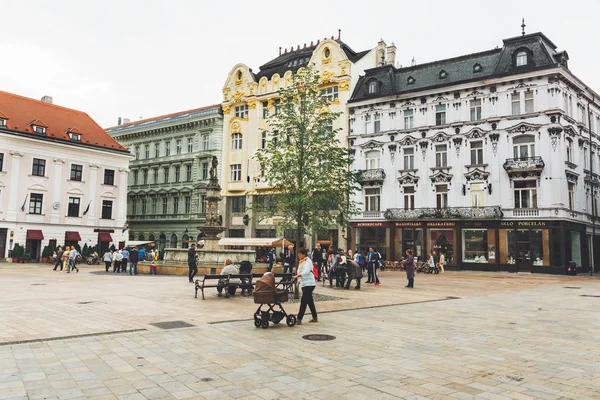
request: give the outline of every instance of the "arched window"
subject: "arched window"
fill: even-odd
[[[232,135],[232,150],[241,150],[242,148],[242,134],[240,133],[235,133],[233,134]]]
[[[373,80],[369,82],[368,87],[368,93],[370,94],[374,94],[378,92],[378,82],[375,80]]]
[[[366,152],[365,157],[366,165],[365,167],[367,170],[372,169],[379,169],[380,167],[380,151],[376,150]]]
[[[155,241],[155,236],[152,234],[150,234],[148,240],[151,241]]]
[[[517,67],[522,66],[524,66],[528,64],[528,55],[526,51],[521,51],[517,53],[516,58],[516,65]]]
[[[163,251],[165,249],[166,245],[166,236],[163,232],[159,237],[158,249],[159,251]]]
[[[513,155],[515,159],[524,159],[535,156],[535,136],[531,135],[524,135],[513,138]]]
[[[189,246],[189,239],[190,241],[188,234],[184,234],[182,237],[182,248],[188,248]]]
[[[176,248],[177,246],[177,235],[174,233],[173,233],[170,238],[170,247],[172,248]]]
[[[242,80],[243,74],[241,70],[237,72],[237,80],[240,81]]]
[[[144,241],[145,239],[144,235],[142,234],[141,233],[138,237],[139,242],[140,241]]]

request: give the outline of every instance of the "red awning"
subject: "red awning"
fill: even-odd
[[[27,230],[26,237],[27,240],[43,240],[44,238],[43,234],[41,230]]]
[[[98,242],[112,242],[113,240],[109,232],[99,232],[98,235]]]
[[[65,241],[81,241],[81,238],[79,232],[73,231],[66,231],[65,234]]]

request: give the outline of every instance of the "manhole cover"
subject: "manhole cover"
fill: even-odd
[[[563,288],[570,289],[581,289],[581,287],[574,287],[568,286]]]
[[[310,334],[312,335],[308,335],[302,336],[303,339],[313,341],[327,341],[334,340],[337,338],[336,337],[331,335],[315,334]]]
[[[167,321],[165,322],[151,323],[150,325],[157,327],[161,329],[174,329],[181,328],[191,327],[195,326],[184,321]]]
[[[35,283],[30,285],[35,286],[43,286],[47,284],[42,283]]]
[[[587,297],[596,298],[600,298],[600,295],[580,295],[580,297]]]

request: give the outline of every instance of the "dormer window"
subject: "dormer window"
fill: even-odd
[[[81,136],[80,134],[71,132],[70,135],[71,140],[76,141],[81,141]]]
[[[6,119],[4,119],[0,118],[0,127],[6,127]]]
[[[478,63],[476,63],[473,67],[473,72],[476,73],[482,72],[482,66]]]
[[[378,92],[378,83],[376,80],[372,80],[368,85],[368,93],[370,94],[374,94]]]
[[[407,84],[410,85],[414,84],[415,83],[415,79],[411,76],[410,75],[407,79]]]
[[[243,76],[242,71],[238,71],[237,74],[237,80],[240,81],[241,81]]]
[[[46,133],[45,132],[45,128],[41,126],[35,126],[34,124],[33,128],[35,133],[42,134]]]
[[[447,74],[445,70],[441,70],[443,71],[440,71],[439,76],[440,79],[445,79],[447,76]]]
[[[40,120],[35,119],[28,125],[30,125],[33,132],[39,134],[45,134],[46,132],[47,125],[43,122]]]
[[[528,64],[528,56],[527,52],[523,51],[521,51],[517,53],[516,58],[516,65],[517,67],[522,66],[524,66]]]

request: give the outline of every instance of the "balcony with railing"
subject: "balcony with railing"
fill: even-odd
[[[503,167],[510,177],[517,176],[532,176],[532,175],[540,177],[539,176],[544,168],[545,164],[541,156],[537,156],[533,157],[515,158],[506,159],[503,165]]]
[[[536,208],[518,208],[512,210],[512,216],[515,217],[539,217],[540,215],[540,210]]]
[[[361,177],[361,182],[363,185],[370,184],[382,184],[386,176],[384,169],[379,168],[377,169],[370,169],[362,170]]]
[[[435,208],[416,208],[412,210],[408,209],[392,208],[385,211],[384,215],[385,219],[398,220],[440,219],[500,219],[504,216],[501,208],[497,206],[491,206],[489,207],[451,207],[439,209]]]
[[[370,219],[377,218],[383,218],[383,212],[381,211],[364,211],[362,214],[363,218],[372,218]]]

